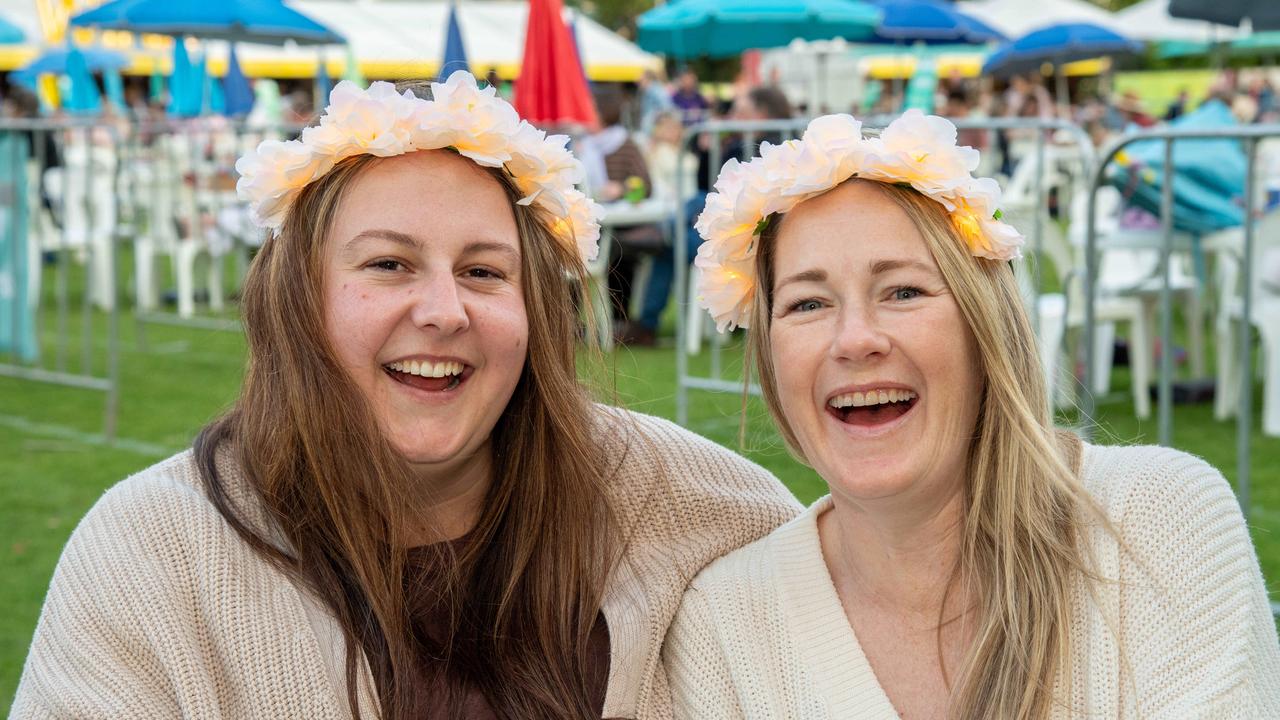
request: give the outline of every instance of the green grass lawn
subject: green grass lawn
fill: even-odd
[[[0,702],[10,703],[48,583],[62,546],[78,520],[108,486],[188,445],[197,430],[235,400],[244,363],[244,344],[239,334],[147,323],[145,352],[138,344],[139,325],[127,313],[121,320],[121,391],[118,440],[109,444],[102,439],[103,394],[0,377],[0,571],[5,579],[0,591],[0,693]],[[638,411],[675,418],[675,357],[672,348],[622,349],[606,357],[601,395]],[[1271,589],[1280,588],[1280,441],[1255,436],[1253,444],[1253,511],[1250,525]],[[788,457],[758,399],[747,404],[747,442],[743,452],[778,475],[802,501],[809,502],[826,491],[817,476]],[[1175,408],[1175,445],[1207,459],[1235,479],[1235,424],[1215,422],[1208,404]],[[721,443],[737,449],[742,405],[741,394],[693,393],[689,427]],[[1136,421],[1126,392],[1127,376],[1116,373],[1115,393],[1100,404],[1101,441],[1124,443],[1155,442],[1156,421]],[[104,322],[100,314],[93,316],[92,351],[101,353]],[[48,342],[57,324],[50,312],[45,312],[41,331]],[[710,362],[707,351],[692,361],[695,369],[705,374]],[[731,348],[725,352],[726,367],[733,372],[741,355]],[[80,337],[74,314],[70,325],[73,337]],[[69,355],[72,370],[80,353],[78,347]]]

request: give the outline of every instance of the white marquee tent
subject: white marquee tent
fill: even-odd
[[[1083,0],[978,0],[959,4],[957,8],[982,20],[1013,39],[1036,29],[1050,25],[1074,22],[1086,22],[1106,27],[1121,33],[1125,31],[1117,16]]]
[[[433,78],[443,55],[449,2],[438,0],[288,0],[289,5],[345,35],[364,75],[371,78]],[[528,3],[503,0],[457,2],[464,44],[473,72],[480,75],[494,68],[504,79],[517,76],[522,58]],[[661,60],[582,14],[566,9],[565,20],[573,23],[588,76],[596,81],[629,81],[638,79],[646,68],[661,68]],[[250,76],[309,77],[315,74],[319,52],[324,56],[329,74],[335,78],[343,73],[347,56],[346,48],[282,47],[242,44],[236,49],[243,71]],[[0,13],[28,32],[31,44],[0,49],[0,70],[19,67],[36,54],[38,45],[45,36],[35,0],[0,0]],[[158,65],[161,72],[168,71],[169,53],[155,49],[136,53],[130,72],[149,73]],[[218,75],[225,69],[226,43],[207,43],[210,70]]]

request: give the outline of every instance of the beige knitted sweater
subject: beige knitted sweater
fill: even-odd
[[[325,609],[251,550],[206,499],[190,450],[123,481],[105,494],[75,530],[56,569],[28,657],[11,718],[350,718],[342,676],[342,637]],[[612,485],[616,513],[629,540],[624,559],[607,588],[603,609],[609,629],[611,656],[604,715],[613,718],[669,718],[672,710],[660,662],[660,645],[689,579],[714,558],[762,536],[803,510],[772,475],[733,453],[661,419],[601,408],[602,461],[619,468]],[[361,685],[362,715],[376,717],[367,673]],[[224,461],[222,471],[229,480],[243,482],[238,470]]]
[[[1069,629],[1071,661],[1057,679],[1054,718],[1128,718],[1180,720],[1198,718],[1280,718],[1280,649],[1258,563],[1232,490],[1218,472],[1197,458],[1170,449],[1149,447],[1086,447],[1082,467],[1083,480],[1140,562],[1121,552],[1114,538],[1101,529],[1091,531],[1090,542],[1103,577],[1119,580],[1096,588],[1101,601],[1093,602],[1082,580],[1073,590],[1074,615]],[[831,506],[829,496],[768,536],[712,564],[693,581],[665,643],[664,658],[679,719],[717,720],[731,718],[830,720],[853,718],[897,720],[898,714],[878,682],[848,622],[823,559],[815,520]],[[1114,619],[1120,642],[1108,628],[1107,617]],[[1122,672],[1121,649],[1131,670]]]

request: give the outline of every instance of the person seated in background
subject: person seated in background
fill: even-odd
[[[720,159],[746,158],[754,154],[761,142],[782,143],[783,135],[777,132],[757,133],[749,144],[746,136],[736,133],[720,138],[704,135],[696,139],[694,149],[698,159],[697,190],[685,203],[687,251],[681,262],[690,262],[700,243],[700,238],[694,227],[719,168],[713,167],[710,149],[712,141],[720,144]],[[645,289],[640,317],[627,325],[623,336],[633,344],[652,345],[656,343],[656,335],[661,315],[667,303],[674,280],[675,249],[673,243],[668,243],[656,258]],[[747,121],[790,119],[793,114],[791,105],[785,94],[775,86],[759,86],[735,99],[729,119]]]
[[[586,169],[587,185],[596,200],[606,203],[622,200],[639,201],[649,197],[653,190],[649,169],[643,152],[623,122],[627,100],[619,85],[599,84],[593,92],[602,130],[580,140],[576,147]],[[641,255],[660,253],[667,241],[662,225],[654,223],[610,228],[614,240],[608,261],[608,285],[617,325],[615,334],[621,334],[626,322],[631,293],[631,279]]]
[[[651,69],[646,69],[637,83],[636,93],[639,103],[639,129],[642,134],[647,135],[651,132],[659,115],[675,109],[671,95],[659,73]]]
[[[683,127],[678,114],[672,110],[658,114],[654,121],[653,126],[642,149],[645,155],[653,185],[653,195],[674,200],[677,192],[677,175],[683,172],[690,177],[683,189],[686,194],[693,190],[691,179],[696,159],[681,146]]]
[[[682,117],[682,121],[686,126],[707,120],[711,109],[711,104],[699,89],[698,77],[691,68],[686,68],[679,74],[675,91],[671,94],[671,101],[674,107],[680,110]]]

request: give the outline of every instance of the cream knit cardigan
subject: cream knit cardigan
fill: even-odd
[[[1119,581],[1097,587],[1102,612],[1082,581],[1074,587],[1069,666],[1057,679],[1054,718],[1128,718],[1180,720],[1198,718],[1280,718],[1280,649],[1258,562],[1232,490],[1218,472],[1199,459],[1174,450],[1150,447],[1084,447],[1082,478],[1140,562],[1122,553],[1113,537],[1100,528],[1089,532],[1102,576]],[[678,717],[702,720],[737,718],[831,720],[854,718],[894,720],[899,717],[875,676],[847,620],[822,555],[815,520],[832,505],[828,496],[770,535],[715,562],[694,579],[668,635],[663,653]],[[1115,620],[1121,643],[1107,627],[1107,617]],[[1131,670],[1122,671],[1121,650]]]
[[[75,530],[56,569],[11,712],[12,718],[350,718],[342,675],[342,638],[328,612],[243,543],[205,496],[190,450],[123,481],[104,495]],[[769,532],[803,509],[771,474],[714,443],[658,418],[600,408],[603,462],[618,469],[610,488],[627,543],[623,561],[608,585],[603,609],[609,629],[611,652],[604,716],[623,718],[669,718],[670,698],[660,663],[661,642],[689,580],[710,561]],[[219,464],[243,508],[248,495],[239,472],[223,456]],[[360,688],[364,718],[377,717],[366,669]]]

